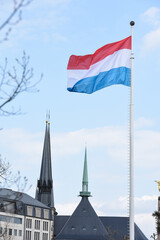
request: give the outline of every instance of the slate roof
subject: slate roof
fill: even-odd
[[[56,236],[55,240],[65,240],[69,239],[76,240],[102,240],[107,239],[108,235],[107,231],[99,218],[95,212],[88,199],[88,197],[82,197],[81,201],[77,207],[72,215],[70,216],[58,235]],[[57,217],[55,217],[55,229],[58,222],[56,222]]]
[[[16,201],[20,201],[27,205],[35,206],[38,207],[45,208],[49,209],[49,207],[35,199],[25,193],[14,191],[10,189],[0,188],[0,198],[6,199],[7,201],[7,199],[13,201],[11,200]]]
[[[90,203],[88,199],[90,192],[88,192],[88,180],[87,161],[86,148],[85,153],[84,165],[82,185],[82,191],[79,193],[82,198],[79,204],[71,216],[55,216],[55,223],[54,228],[55,240],[103,240],[110,239],[123,240],[128,238],[129,222],[127,217],[98,217]],[[135,223],[135,240],[148,240],[145,236]]]
[[[118,239],[122,239],[123,236],[127,236],[128,234],[128,228],[129,224],[128,226],[129,220],[128,222],[128,217],[100,217],[101,220],[105,227],[111,227],[111,231],[117,230],[118,234]],[[146,236],[143,233],[137,225],[135,223],[135,240],[147,240]]]
[[[110,227],[112,233],[113,232],[116,230],[117,230],[117,235],[116,239],[118,240],[122,240],[123,236],[127,236],[128,222],[128,217],[107,217],[103,216],[105,217],[99,217],[99,218],[103,224],[105,228]],[[64,215],[59,215],[55,216],[55,225],[54,232],[55,230],[55,235],[58,235],[64,226],[67,222],[69,220],[70,216]],[[135,223],[135,240],[147,240],[146,236],[143,233],[137,225]]]

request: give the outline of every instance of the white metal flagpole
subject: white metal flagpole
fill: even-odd
[[[134,123],[133,110],[134,112],[133,105],[133,58],[134,60],[133,53],[133,27],[135,24],[134,20],[130,22],[131,28],[131,77],[130,96],[130,153],[129,160],[130,168],[129,166],[130,172],[130,180],[129,178],[130,184],[129,203],[129,238],[130,240],[134,240],[134,165],[133,144],[133,139]]]

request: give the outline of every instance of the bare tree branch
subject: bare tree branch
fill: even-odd
[[[39,80],[35,82],[33,82],[33,68],[29,68],[29,59],[30,61],[29,55],[28,57],[24,51],[21,60],[17,59],[15,60],[16,62],[16,66],[12,66],[12,70],[7,70],[7,66],[8,64],[7,59],[5,60],[4,67],[0,66],[0,115],[6,116],[11,115],[19,114],[21,109],[15,110],[12,107],[10,110],[6,109],[6,104],[8,107],[8,104],[12,101],[19,95],[24,92],[36,92],[38,91],[36,87],[39,82],[42,78],[42,74]]]
[[[20,94],[24,92],[33,92],[37,91],[36,87],[38,82],[42,79],[42,74],[39,81],[35,82],[34,83],[32,79],[33,77],[33,68],[29,68],[29,62],[30,58],[24,52],[22,58],[20,59],[16,58],[16,64],[11,68],[13,69],[8,69],[8,63],[7,58],[5,59],[4,64],[5,65],[0,64],[0,116],[7,116],[11,115],[20,114],[21,112],[20,106],[16,111],[12,106],[8,111],[8,104],[12,101]],[[3,40],[8,40],[8,36],[12,29],[13,25],[16,25],[22,18],[22,12],[23,8],[29,5],[33,0],[11,0],[13,6],[11,11],[6,18],[1,24],[0,22],[0,32],[4,31],[5,36]]]
[[[19,171],[15,174],[13,174],[11,167],[11,165],[6,160],[2,159],[1,154],[0,157],[0,187],[9,187],[9,188],[14,186],[18,192],[23,192],[24,190],[27,191],[32,186],[28,186],[28,181],[27,177],[22,177],[20,171]],[[17,195],[16,198],[17,200]]]
[[[12,29],[13,25],[15,25],[19,23],[21,21],[22,17],[22,9],[31,3],[34,0],[18,0],[20,1],[13,0],[13,7],[11,12],[5,20],[0,25],[0,31],[1,31],[6,28],[5,35],[4,33],[4,37],[0,42],[2,42],[8,40],[8,37]]]
[[[10,166],[11,165],[7,162],[3,160],[2,159],[1,154],[0,157],[0,178],[1,178],[5,179],[9,170]]]
[[[12,107],[8,110],[8,105],[19,95],[24,92],[34,92],[38,91],[36,87],[38,83],[41,79],[42,75],[38,81],[33,81],[33,69],[29,65],[30,60],[29,55],[28,57],[24,51],[21,59],[15,58],[15,65],[9,70],[7,57],[4,61],[4,65],[0,64],[0,116],[6,116],[18,114],[21,112],[20,109],[16,110]],[[22,17],[22,12],[23,8],[29,5],[33,0],[9,0],[13,4],[12,8],[10,12],[3,22],[0,23],[0,30],[2,39],[0,39],[0,43],[8,39],[8,37],[13,27],[21,21]],[[10,164],[1,158],[0,154],[0,187],[4,186],[10,187],[15,185],[18,191],[24,191],[28,185],[28,180],[26,177],[22,177],[19,171],[16,175],[13,175]],[[16,195],[14,198],[21,197]]]

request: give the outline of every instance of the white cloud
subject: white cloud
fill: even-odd
[[[75,154],[81,151],[84,147],[85,142],[87,142],[88,149],[89,148],[91,148],[109,146],[107,147],[109,148],[105,150],[109,153],[108,154],[116,156],[119,158],[119,154],[125,155],[125,148],[127,145],[127,139],[126,141],[127,133],[124,127],[103,127],[105,128],[85,129],[84,129],[77,131],[67,133],[63,133],[54,135],[52,140],[54,148],[54,154],[61,156],[70,155]]]
[[[148,195],[143,195],[145,196],[137,197],[136,196],[135,201],[140,202],[153,201],[157,201],[158,197],[157,195],[150,195],[152,196]]]
[[[155,7],[151,7],[151,8],[146,11],[146,12],[142,14],[142,19],[151,25],[152,29],[150,32],[149,32],[144,36],[142,45],[141,54],[143,56],[152,51],[158,48],[159,48],[160,44],[160,9]]]
[[[17,24],[13,26],[12,31],[9,37],[10,41],[4,42],[3,47],[14,47],[19,45],[19,41],[23,39],[30,41],[36,40],[46,42],[57,40],[62,41],[66,41],[66,37],[59,29],[60,26],[65,24],[69,20],[63,12],[69,5],[72,0],[41,0],[39,1],[34,1],[29,4],[22,9],[22,20]],[[7,3],[5,2],[1,11],[1,24],[5,20],[13,8],[12,4]],[[4,28],[4,33],[6,30]]]
[[[76,208],[78,204],[75,202],[74,203],[70,203],[64,204],[56,203],[56,211],[57,211],[59,215],[71,215]]]
[[[160,47],[160,27],[156,29],[151,31],[144,36],[143,41],[143,45],[141,53],[143,55],[145,55],[150,52]]]
[[[39,154],[39,151],[42,151],[42,144],[39,139],[43,136],[42,135],[38,133],[34,134],[32,134],[22,129],[6,129],[1,131],[1,135],[0,142],[5,145],[10,145],[11,150],[18,151],[16,152],[21,153],[24,155],[29,155],[34,153]]]
[[[159,25],[160,21],[160,9],[156,7],[151,7],[151,8],[147,10],[147,11],[142,14],[142,16],[143,20],[147,22],[153,26],[155,26]]]
[[[1,150],[2,157],[7,159],[13,167],[18,167],[19,170],[25,169],[26,173],[25,172],[26,176],[28,171],[29,171],[31,163],[34,168],[38,163],[41,158],[42,152],[43,140],[42,142],[43,137],[44,136],[39,133],[33,134],[26,131],[22,129],[5,129],[1,131],[0,143],[2,147]]]
[[[87,142],[88,148],[93,151],[93,149],[98,150],[99,148],[103,149],[104,159],[106,155],[115,161],[125,162],[127,158],[128,154],[128,131],[127,127],[117,126],[115,127],[111,126],[109,127],[98,128],[92,129],[83,129],[76,131],[64,133],[54,133],[51,137],[52,149],[52,153],[54,156],[54,160],[61,158],[65,161],[65,157],[77,154],[83,151],[85,142]],[[41,158],[43,145],[43,137],[44,133],[30,133],[22,129],[6,129],[1,131],[1,135],[0,142],[2,150],[1,152],[4,156],[11,155],[8,160],[12,159],[12,155],[16,156],[21,156],[23,159],[27,159],[27,162],[37,162],[37,158]],[[149,167],[153,165],[153,161],[155,167],[158,166],[159,162],[160,151],[159,147],[160,137],[160,132],[151,130],[143,130],[142,131],[143,127],[150,126],[153,124],[151,120],[140,118],[137,122],[138,127],[135,131],[135,158],[138,165],[143,165],[145,162],[145,167]],[[21,161],[17,157],[16,161]],[[6,150],[9,149],[9,152]]]
[[[145,168],[149,167],[153,168],[151,167],[155,168],[159,166],[159,161],[160,151],[159,147],[160,137],[160,132],[151,130],[140,130],[135,132],[135,160],[137,165],[140,166],[145,166]]]
[[[147,127],[150,127],[154,125],[154,124],[153,120],[144,118],[142,117],[138,118],[135,122],[134,127],[135,125],[135,129]]]
[[[153,214],[136,214],[135,217],[135,221],[138,226],[146,236],[149,240],[150,238],[150,236],[154,233],[156,233],[155,224],[155,220],[152,215]]]

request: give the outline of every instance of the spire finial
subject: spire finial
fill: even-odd
[[[87,197],[91,196],[90,192],[88,192],[88,176],[87,161],[87,148],[85,143],[85,150],[84,165],[83,173],[82,186],[82,191],[80,192],[80,196],[87,196]]]
[[[46,115],[46,123],[49,124],[50,124],[50,110],[47,110]]]

